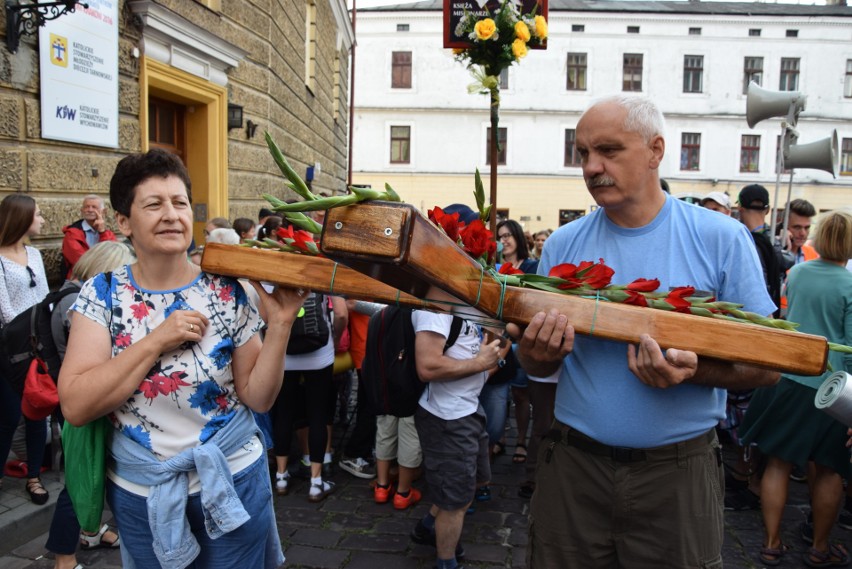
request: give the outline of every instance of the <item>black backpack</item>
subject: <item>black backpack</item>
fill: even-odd
[[[412,322],[412,309],[394,306],[388,306],[372,316],[368,325],[366,343],[366,351],[362,364],[362,377],[366,392],[368,405],[378,415],[392,415],[398,417],[408,417],[416,412],[419,400],[425,388],[426,384],[420,380],[416,370],[415,357],[415,333]],[[454,316],[449,335],[444,346],[444,353],[455,343],[460,333],[463,322],[461,318]]]
[[[53,310],[66,295],[79,293],[79,286],[70,286],[57,291],[49,293],[42,301],[25,310],[0,329],[0,341],[3,345],[0,349],[0,374],[7,380],[18,395],[22,395],[25,379],[32,360],[38,355],[45,363],[49,374],[56,383],[58,377],[61,360],[52,334],[51,319]]]
[[[318,293],[312,293],[304,302],[303,307],[292,326],[286,353],[293,355],[310,353],[326,345],[329,341],[330,327],[330,311],[328,307],[328,300],[325,295]]]

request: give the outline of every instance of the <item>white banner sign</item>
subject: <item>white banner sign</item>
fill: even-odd
[[[87,0],[88,9],[78,4],[75,12],[48,22],[39,31],[41,95],[41,124],[42,138],[118,148],[118,0]]]

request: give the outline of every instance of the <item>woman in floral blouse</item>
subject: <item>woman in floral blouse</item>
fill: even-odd
[[[278,567],[283,561],[273,511],[264,449],[250,410],[265,412],[273,404],[281,386],[286,345],[305,292],[279,288],[269,294],[254,282],[267,328],[263,344],[258,333],[262,325],[258,312],[236,280],[205,273],[185,258],[192,236],[191,184],[186,169],[176,156],[157,149],[121,159],[110,184],[110,197],[120,231],[132,241],[138,262],[93,278],[84,285],[74,305],[70,338],[59,382],[61,403],[66,420],[79,426],[106,414],[115,428],[109,447],[107,497],[122,535],[122,558],[126,567],[148,568],[219,567]]]

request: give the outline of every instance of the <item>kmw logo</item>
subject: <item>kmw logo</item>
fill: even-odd
[[[75,120],[77,109],[65,105],[63,106],[57,106],[55,118],[66,119],[71,121]]]

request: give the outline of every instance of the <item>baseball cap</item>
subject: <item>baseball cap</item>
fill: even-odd
[[[699,201],[702,206],[708,201],[713,201],[722,206],[728,209],[732,208],[731,207],[730,200],[728,195],[722,192],[716,191],[708,193],[704,198]]]
[[[741,207],[749,209],[760,210],[768,208],[769,204],[769,194],[767,190],[764,186],[757,184],[753,184],[743,187],[739,194],[738,201]]]
[[[459,213],[459,220],[467,224],[471,223],[479,217],[478,213],[473,211],[469,206],[457,203],[455,204],[451,204],[443,208],[444,213],[448,214]]]

